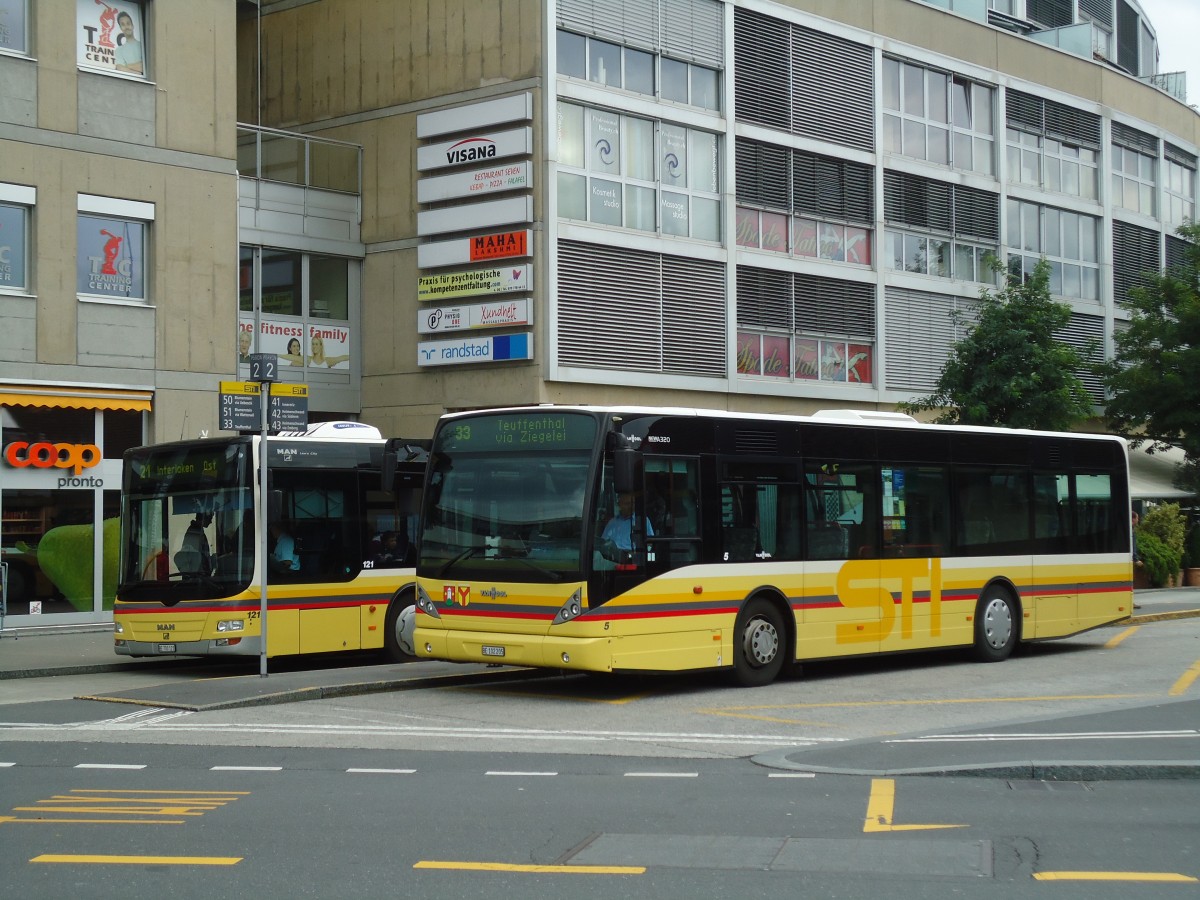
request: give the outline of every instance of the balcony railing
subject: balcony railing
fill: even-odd
[[[354,144],[246,125],[239,124],[237,134],[237,163],[240,176],[346,193],[361,194],[362,174],[362,147]]]

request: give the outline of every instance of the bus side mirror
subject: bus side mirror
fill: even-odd
[[[632,493],[640,490],[640,455],[637,451],[627,448],[619,448],[614,451],[614,486],[617,493]]]

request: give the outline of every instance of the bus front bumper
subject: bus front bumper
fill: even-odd
[[[114,646],[115,654],[136,657],[209,656],[258,656],[261,651],[261,642],[259,636],[190,641],[149,641],[127,640],[115,635]]]
[[[517,666],[548,667],[582,671],[608,672],[612,670],[612,638],[604,637],[589,638],[548,635],[508,634],[499,632],[435,629],[416,627],[414,635],[414,644],[417,657],[453,661]]]

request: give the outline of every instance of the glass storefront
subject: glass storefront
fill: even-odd
[[[7,608],[3,624],[6,629],[47,623],[51,618],[60,624],[72,619],[83,622],[108,621],[116,589],[121,462],[123,451],[143,443],[143,412],[130,410],[60,408],[16,405],[0,407],[0,545],[7,576]]]

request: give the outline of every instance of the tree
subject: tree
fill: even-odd
[[[956,311],[955,322],[969,326],[967,336],[953,345],[950,357],[942,369],[934,393],[899,405],[900,410],[912,413],[940,410],[937,422],[1067,431],[1074,423],[1093,414],[1093,403],[1077,373],[1089,365],[1083,353],[1053,337],[1070,322],[1070,307],[1052,300],[1049,290],[1049,265],[1043,259],[1025,281],[1010,275],[1000,291],[981,290],[977,320],[971,325]]]
[[[1186,452],[1185,479],[1196,486],[1200,469],[1200,224],[1193,223],[1177,230],[1187,243],[1183,264],[1164,272],[1146,274],[1143,283],[1130,291],[1129,306],[1132,317],[1127,329],[1117,331],[1114,360],[1100,368],[1111,397],[1105,412],[1111,430],[1131,439],[1135,447],[1146,441],[1152,442],[1151,451],[1177,445]]]

